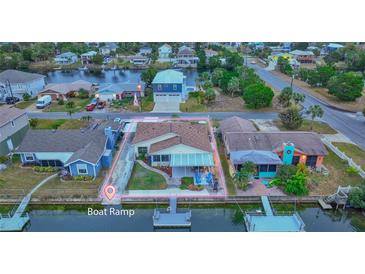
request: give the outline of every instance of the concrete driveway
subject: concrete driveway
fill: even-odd
[[[157,102],[156,104],[155,102],[154,108],[152,112],[163,113],[163,112],[174,113],[180,112],[180,103],[178,102]]]

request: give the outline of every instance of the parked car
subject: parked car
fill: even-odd
[[[38,109],[42,109],[51,104],[52,100],[51,96],[50,95],[47,95],[43,96],[37,100],[36,107]]]
[[[5,101],[6,101],[7,104],[15,104],[15,103],[20,101],[20,99],[16,97],[6,97]]]
[[[86,111],[93,111],[95,109],[96,105],[94,104],[89,104],[85,107]]]
[[[257,61],[253,60],[249,63],[254,64],[256,64],[256,62]]]
[[[105,101],[99,101],[97,104],[97,109],[104,109],[104,108],[106,105]]]

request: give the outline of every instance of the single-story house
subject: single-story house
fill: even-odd
[[[313,52],[311,51],[293,50],[295,51],[288,52],[300,63],[314,63],[315,60],[315,56]]]
[[[32,96],[36,96],[41,90],[43,90],[46,84],[45,79],[47,76],[35,73],[31,73],[15,70],[9,69],[11,70],[6,70],[0,73],[0,101],[5,99],[7,96],[11,96],[11,91],[12,91],[13,96],[17,97],[22,100],[22,95],[26,93]],[[10,92],[10,87],[12,88]]]
[[[113,100],[120,100],[126,97],[131,97],[135,95],[135,93],[137,97],[142,97],[144,96],[145,88],[146,87],[145,83],[141,81],[142,82],[134,83],[106,83],[100,84],[99,90],[95,93],[95,97],[100,99],[102,101],[106,101],[110,102]]]
[[[76,54],[71,52],[66,52],[55,56],[54,60],[56,64],[64,65],[73,64],[77,62],[78,60],[78,58]]]
[[[63,130],[28,130],[23,140],[16,153],[20,155],[22,163],[25,165],[52,166],[66,169],[71,176],[84,175],[96,177],[102,168],[106,168],[111,166],[113,153],[117,141],[121,133],[122,124],[106,121],[105,122],[87,129]]]
[[[295,165],[302,163],[309,167],[316,168],[321,166],[324,158],[328,153],[318,134],[311,132],[259,132],[251,129],[247,132],[246,125],[241,129],[241,125],[232,126],[230,130],[227,125],[227,119],[221,128],[223,141],[225,145],[227,155],[233,170],[239,170],[244,163],[250,161],[256,164],[257,168],[257,177],[268,178],[275,176],[279,166],[284,165]]]
[[[0,110],[0,156],[6,155],[10,153],[19,146],[26,133],[29,128],[28,118],[25,111],[14,107],[2,107]]]
[[[153,93],[154,97],[154,103],[163,102],[175,102],[180,103],[185,101],[187,97],[187,94],[185,82],[185,77],[183,73],[179,71],[170,69],[158,72],[152,82]]]
[[[211,170],[214,164],[212,149],[210,142],[208,128],[206,124],[192,124],[188,122],[142,122],[137,124],[136,132],[132,142],[137,156],[145,155],[150,165],[154,167],[162,166],[172,168],[172,177],[179,178],[186,176],[192,176],[198,184],[207,179],[201,174],[203,173],[207,175]]]
[[[81,54],[81,61],[83,65],[84,65],[92,63],[93,58],[97,55],[97,52],[95,51],[91,51]]]
[[[38,96],[50,95],[52,98],[52,100],[56,100],[60,99],[67,100],[68,97],[76,95],[81,90],[87,91],[90,94],[94,93],[96,86],[93,84],[87,81],[83,80],[79,80],[69,83],[56,83],[48,84],[44,89],[44,90],[39,93]]]
[[[222,120],[220,123],[219,129],[222,135],[226,133],[233,132],[256,132],[257,128],[255,127],[251,121],[235,116],[232,116],[232,117]]]

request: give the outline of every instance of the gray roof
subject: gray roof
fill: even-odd
[[[10,83],[25,83],[33,81],[38,79],[45,78],[46,76],[39,74],[35,73],[31,73],[15,70],[6,70],[0,73],[0,81],[2,82],[6,82],[4,81],[9,80]]]
[[[222,133],[233,132],[256,132],[257,130],[256,128],[251,121],[235,116],[225,119],[220,122],[220,127],[219,127]]]
[[[328,153],[318,134],[311,132],[247,132],[243,133],[227,133],[224,135],[225,141],[229,147],[230,152],[236,151],[249,150],[274,151],[277,152],[282,151],[283,145],[285,143],[293,143],[296,150],[308,155],[327,155]]]
[[[110,92],[129,92],[138,91],[138,85],[140,85],[142,93],[145,89],[146,84],[143,82],[137,82],[135,83],[104,83],[100,84],[99,89],[97,93]]]
[[[74,53],[72,52],[64,52],[66,53],[62,53],[55,56],[58,58],[66,58],[74,56],[78,56]]]
[[[10,107],[5,106],[1,107],[0,108],[0,127],[4,125],[25,114],[25,111],[14,107]]]
[[[74,153],[67,163],[69,163],[75,160],[80,159],[95,164],[101,157],[104,151],[107,138],[102,130],[92,130],[28,130],[21,144],[17,150],[18,153],[31,152],[35,153],[40,152],[72,152]]]
[[[282,163],[281,159],[279,157],[276,153],[269,151],[264,151],[248,150],[246,151],[235,151],[230,154],[230,158],[234,165],[235,164],[242,164],[246,162],[252,162],[258,165],[262,164],[266,164],[281,165]]]

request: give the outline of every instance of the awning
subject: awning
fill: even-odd
[[[172,154],[170,160],[170,166],[173,167],[184,167],[207,166],[211,167],[215,165],[214,164],[213,157],[211,153],[202,153],[198,154]]]

